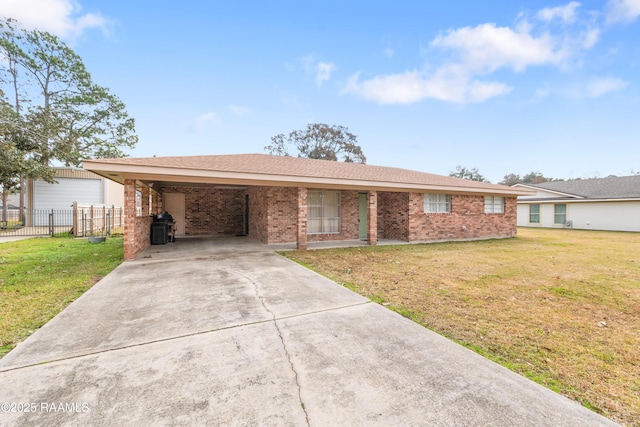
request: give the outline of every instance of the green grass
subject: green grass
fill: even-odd
[[[57,314],[123,261],[123,238],[108,238],[105,243],[93,244],[84,239],[57,238],[36,238],[0,244],[0,323],[0,358]]]
[[[584,406],[629,426],[640,426],[640,262],[640,233],[626,233],[567,230],[519,229],[519,237],[512,239],[413,245],[366,247],[289,252],[285,255],[424,326],[429,328],[524,376],[579,402]]]
[[[0,228],[0,232],[2,230],[12,230],[18,226],[22,226],[22,223],[18,220],[8,220],[6,223],[6,228],[4,228],[5,225],[3,221],[2,224],[3,228]]]

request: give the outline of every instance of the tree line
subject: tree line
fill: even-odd
[[[545,177],[541,172],[533,171],[523,176],[518,174],[510,173],[506,174],[498,184],[510,186],[517,184],[538,184],[546,182],[559,180],[549,177]],[[479,171],[477,168],[469,168],[458,165],[455,170],[450,172],[449,176],[459,178],[483,182],[489,182]]]
[[[506,174],[498,184],[510,186],[517,184],[530,184],[534,185],[546,182],[557,181],[564,181],[581,180],[582,178],[569,179],[555,178],[544,176],[541,172],[533,171],[527,174],[522,175],[511,173]],[[455,170],[450,172],[449,176],[459,178],[472,180],[482,182],[489,182],[479,171],[477,168],[469,168],[458,165]],[[640,172],[631,171],[631,175],[640,175]],[[600,178],[597,176],[590,178],[584,178],[585,179]]]

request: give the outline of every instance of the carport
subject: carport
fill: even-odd
[[[376,245],[379,238],[385,237],[409,242],[472,239],[492,237],[513,237],[516,232],[516,196],[525,190],[396,168],[259,154],[209,156],[132,158],[85,160],[83,168],[124,185],[125,198],[125,260],[132,260],[150,246],[150,230],[154,215],[167,210],[177,222],[177,236],[224,236],[247,235],[269,245],[294,243],[298,249],[306,249],[309,242],[326,242],[364,240],[370,245]],[[423,207],[426,194],[440,194],[451,209],[448,215],[427,215]],[[502,205],[500,215],[485,215],[486,197],[497,198]]]

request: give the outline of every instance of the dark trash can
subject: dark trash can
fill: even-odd
[[[169,242],[175,242],[174,227],[175,223],[172,216],[167,211],[163,211],[162,213],[153,216],[153,220],[151,228],[151,245],[161,244],[165,244]]]
[[[169,240],[169,236],[168,229],[169,225],[165,222],[153,222],[151,228],[151,245],[166,244]]]

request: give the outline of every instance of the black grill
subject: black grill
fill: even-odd
[[[165,211],[153,217],[153,222],[151,226],[151,245],[164,244],[171,242],[175,242],[175,223],[172,216],[166,211]]]

